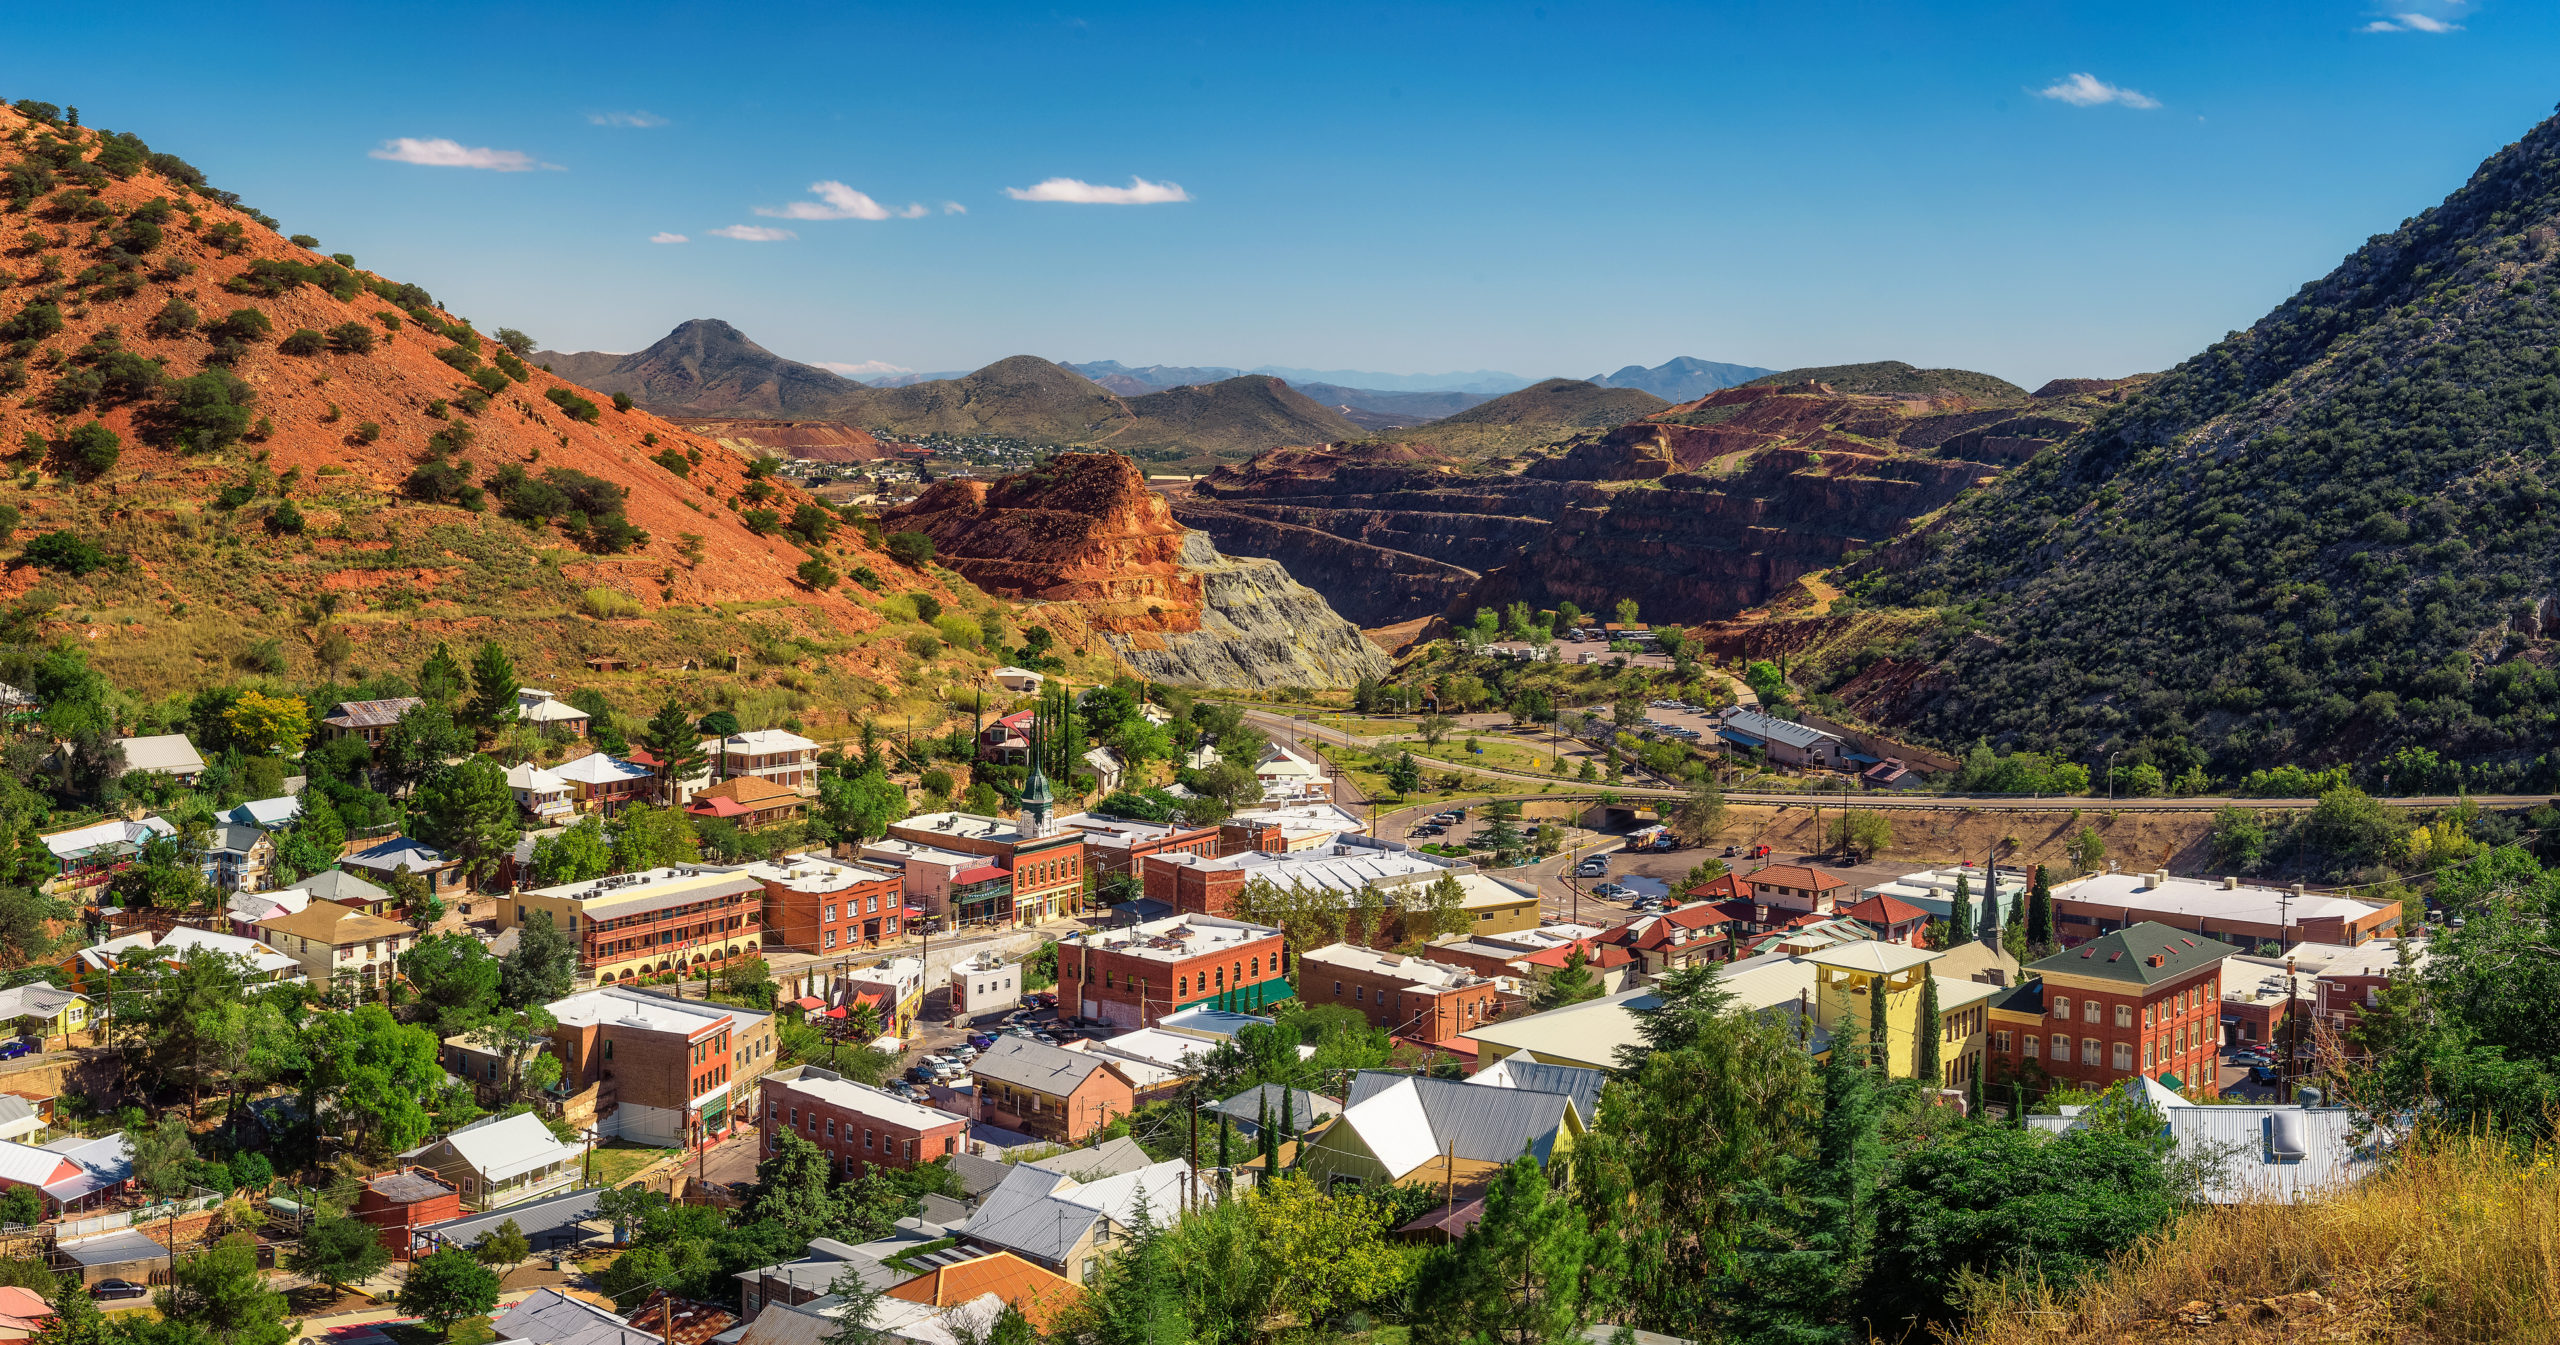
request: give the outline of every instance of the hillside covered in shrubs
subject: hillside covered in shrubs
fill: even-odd
[[[2402,792],[2544,788],[2560,782],[2560,758],[2548,753],[2560,706],[2552,637],[2560,612],[2560,168],[2560,126],[2548,121],[2489,160],[2444,203],[2374,239],[2263,319],[2157,378],[2081,432],[1874,556],[1857,591],[1872,602],[1940,608],[1950,619],[1906,653],[1936,664],[1944,692],[1910,702],[1917,728],[1945,744],[1990,740],[2089,761],[2111,750],[2174,775],[2196,761],[2224,780],[2276,763],[2351,764],[2360,778]],[[2425,749],[2435,765],[2424,771],[2385,766],[2403,749]]]

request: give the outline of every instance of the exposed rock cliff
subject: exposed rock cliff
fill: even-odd
[[[1137,675],[1157,682],[1209,687],[1346,685],[1364,676],[1384,678],[1393,670],[1390,661],[1311,589],[1297,582],[1276,560],[1227,558],[1204,533],[1186,533],[1179,558],[1185,571],[1201,584],[1200,627],[1187,631],[1104,631],[1104,638]]]
[[[1286,570],[1267,560],[1236,560],[1220,555],[1211,539],[1184,529],[1126,456],[1070,452],[1031,471],[994,480],[948,480],[883,516],[886,527],[921,530],[934,539],[938,560],[993,593],[1077,605],[1085,621],[1138,673],[1154,680],[1204,686],[1347,685],[1363,675],[1384,675],[1387,661],[1315,592],[1293,581]]]

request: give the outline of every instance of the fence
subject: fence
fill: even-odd
[[[133,1209],[59,1221],[54,1225],[56,1241],[75,1240],[133,1226],[177,1218],[189,1213],[214,1210],[222,1204],[223,1196],[197,1187],[195,1194]]]

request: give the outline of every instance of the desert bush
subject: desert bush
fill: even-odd
[[[218,452],[242,438],[250,430],[250,408],[255,395],[247,383],[223,369],[209,369],[194,376],[170,381],[160,391],[160,404],[151,419],[172,445],[187,453]]]
[[[354,429],[353,436],[354,441],[359,444],[371,444],[380,438],[382,431],[380,424],[369,420],[358,422]]]
[[[47,461],[58,474],[82,480],[91,480],[112,469],[121,455],[121,438],[101,422],[92,420],[66,432],[52,442]]]
[[[632,410],[634,405],[633,399],[626,393],[616,392],[613,396],[612,400],[615,411],[627,413]]]
[[[314,356],[324,353],[328,347],[328,339],[319,331],[308,328],[297,328],[279,341],[277,349],[284,354],[294,356]]]
[[[339,354],[368,355],[374,349],[376,338],[371,329],[360,322],[348,321],[329,328],[328,335],[331,348]]]
[[[600,420],[601,412],[595,403],[565,388],[556,387],[545,391],[545,398],[558,406],[573,419],[588,423],[594,423]]]
[[[208,335],[218,339],[246,341],[262,337],[272,332],[272,323],[262,311],[246,307],[235,309],[207,328]]]
[[[608,587],[590,587],[582,592],[580,606],[585,615],[598,619],[627,619],[645,615],[645,605],[636,597]]]
[[[884,547],[891,558],[911,568],[920,568],[932,560],[934,553],[932,539],[924,533],[910,530],[888,534],[884,540]]]
[[[21,551],[22,559],[38,568],[76,576],[86,575],[107,564],[107,557],[93,544],[71,531],[57,531],[32,538]]]
[[[146,330],[153,336],[168,338],[182,336],[194,330],[201,319],[198,311],[184,297],[172,295],[147,323]]]
[[[476,353],[459,345],[453,345],[434,351],[434,356],[460,372],[467,374],[480,366],[480,360]]]

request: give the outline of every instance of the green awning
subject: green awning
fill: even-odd
[[[1241,994],[1231,991],[1223,996],[1215,993],[1176,1006],[1176,1011],[1205,1007],[1217,1007],[1223,998],[1228,1008],[1243,1012],[1250,1012],[1297,997],[1294,988],[1286,979],[1273,979],[1245,987]]]
[[[2174,1091],[2182,1090],[2184,1085],[2177,1075],[2173,1072],[2164,1072],[2157,1080],[2162,1086]]]

